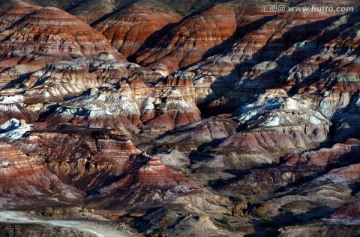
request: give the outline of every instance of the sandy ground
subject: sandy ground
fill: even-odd
[[[124,231],[124,232],[114,229],[109,226],[104,226],[96,222],[87,221],[71,220],[43,220],[27,216],[24,212],[8,211],[0,211],[0,222],[7,223],[13,223],[24,224],[29,223],[50,225],[55,226],[69,228],[74,229],[93,234],[99,237],[125,237],[130,236],[128,232]]]

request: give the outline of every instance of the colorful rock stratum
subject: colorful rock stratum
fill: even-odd
[[[360,0],[335,1],[315,0],[184,0],[180,1],[160,0],[0,0],[0,236],[22,237],[43,236],[49,237],[186,236],[220,237],[227,236],[260,236],[304,237],[321,236],[360,236]]]

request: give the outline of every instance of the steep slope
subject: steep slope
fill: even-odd
[[[112,55],[117,59],[123,60],[124,58],[106,41],[105,37],[82,21],[71,15],[61,10],[54,8],[44,8],[34,7],[21,3],[14,3],[8,11],[2,14],[1,18],[10,23],[2,26],[0,47],[1,57],[0,65],[1,71],[7,70],[7,74],[11,76],[32,72],[41,69],[47,63],[67,59],[83,57],[92,58],[105,51]]]
[[[169,0],[105,0],[101,1],[95,0],[50,0],[46,1],[36,0],[23,0],[23,2],[34,5],[44,7],[55,7],[67,11],[73,15],[86,22],[90,24],[95,22],[103,17],[129,5],[135,3],[156,5],[161,4],[165,5],[169,8],[181,15],[184,16],[197,11],[208,7],[218,3],[225,2],[231,0],[200,0],[196,1],[190,0],[184,0],[180,2],[176,2]],[[17,0],[9,0],[13,2]]]
[[[23,77],[23,80],[13,81],[10,88],[6,88],[2,90],[2,94],[7,97],[3,100],[3,104],[27,101],[33,103],[58,102],[67,97],[80,95],[89,89],[101,88],[118,87],[121,81],[131,80],[140,80],[144,82],[153,82],[160,78],[160,74],[147,70],[145,70],[136,64],[119,61],[114,59],[113,55],[105,53],[101,53],[96,59],[83,59],[83,58],[66,61],[62,61],[48,64],[42,69]],[[0,75],[5,76],[6,72]]]
[[[72,187],[65,184],[55,175],[48,170],[46,166],[44,166],[40,157],[36,156],[27,156],[18,149],[11,145],[1,141],[0,147],[1,153],[1,170],[0,174],[1,184],[0,188],[2,197],[11,198],[9,199],[16,198],[19,200],[26,198],[31,198],[32,200],[27,203],[28,205],[36,201],[36,199],[40,199],[50,201],[50,196],[70,202],[79,203],[83,197],[83,193]]]
[[[314,36],[318,36],[321,31],[344,13],[340,12],[331,12],[321,11],[319,12],[286,12],[278,14],[273,18],[263,18],[257,28],[247,29],[246,34],[234,41],[230,49],[223,54],[219,54],[208,58],[196,64],[187,70],[188,71],[195,73],[194,81],[196,84],[198,93],[202,95],[199,99],[201,101],[206,100],[209,107],[227,103],[226,101],[237,100],[238,94],[248,94],[251,99],[251,94],[262,89],[278,87],[277,82],[281,88],[285,86],[283,82],[291,72],[289,72],[296,64],[308,59],[320,42],[329,40],[319,36],[319,40],[308,45],[308,49],[301,48],[294,45],[298,42],[298,46],[305,46],[300,43]],[[352,1],[345,1],[340,4],[355,7],[357,3]],[[237,85],[237,90],[231,93],[227,93],[229,89],[233,88]],[[311,6],[314,2],[306,1],[302,4]],[[235,92],[241,90],[241,92]]]
[[[354,139],[343,143],[336,144],[331,148],[323,148],[319,150],[302,152],[300,153],[289,153],[284,156],[280,166],[263,169],[255,169],[250,172],[250,174],[245,175],[222,188],[225,192],[234,192],[245,193],[250,190],[262,190],[262,192],[273,192],[282,187],[290,186],[290,185],[303,180],[309,179],[317,174],[321,174],[326,172],[330,169],[342,166],[348,167],[359,162],[357,155],[360,152],[359,141]],[[357,174],[353,174],[352,177],[356,178]]]
[[[74,128],[68,128],[60,132],[54,131],[34,131],[25,136],[22,140],[17,141],[13,144],[23,151],[29,154],[38,154],[37,156],[42,159],[44,167],[46,167],[65,183],[75,187],[83,192],[87,192],[103,184],[112,175],[120,175],[124,172],[127,172],[127,163],[130,162],[130,157],[139,155],[141,151],[137,149],[127,137],[122,135],[115,131],[97,130],[93,129],[81,130]]]
[[[71,100],[60,105],[53,114],[46,119],[47,123],[51,126],[66,123],[82,126],[115,128],[120,130],[137,131],[139,125],[143,124],[154,132],[158,129],[165,131],[200,120],[200,112],[196,106],[195,103],[192,85],[181,85],[180,83],[172,88],[165,82],[161,82],[155,87],[149,87],[140,82],[134,82],[129,84],[122,83],[119,90],[109,89],[105,89],[99,90],[93,89],[90,93]]]
[[[144,66],[148,66],[165,74],[171,73],[179,69],[190,65],[200,60],[206,54],[210,54],[216,52],[220,48],[215,48],[235,34],[237,27],[251,23],[262,17],[261,8],[245,4],[240,4],[231,3],[227,4],[220,4],[196,14],[189,16],[185,18],[171,29],[170,33],[164,36],[159,42],[148,49],[138,52],[135,56],[137,62]],[[237,24],[239,15],[241,19],[238,26]]]
[[[82,129],[71,127],[65,127],[57,131],[43,130],[31,131],[17,139],[10,150],[10,145],[3,146],[15,157],[2,158],[3,175],[8,175],[7,170],[14,170],[15,166],[19,160],[15,161],[17,156],[23,152],[27,153],[29,157],[37,157],[37,163],[21,165],[24,170],[31,169],[27,175],[38,177],[38,172],[42,172],[40,176],[45,183],[47,177],[53,177],[54,187],[50,185],[51,189],[57,190],[66,187],[66,194],[62,199],[73,205],[83,205],[92,210],[94,208],[110,218],[118,218],[128,214],[132,215],[146,214],[148,209],[163,208],[172,212],[171,206],[177,206],[186,212],[197,213],[207,216],[204,211],[212,213],[226,213],[227,200],[211,193],[200,185],[176,171],[163,165],[158,157],[152,157],[137,149],[129,139],[120,132],[101,129]],[[16,192],[6,193],[7,183],[3,183],[3,194],[18,201],[20,197],[35,198],[34,189],[39,192],[48,187],[44,184],[36,186],[36,179],[32,178],[32,182],[26,184],[27,176],[18,173],[19,169],[17,169],[17,177],[12,179],[10,190],[21,189],[21,193]],[[47,191],[47,198],[61,197],[59,191],[54,193]],[[25,155],[21,155],[23,162],[27,159]],[[82,195],[73,200],[78,193]],[[84,195],[87,201],[82,202]],[[53,199],[55,205],[57,200]]]
[[[183,176],[170,168],[164,166],[158,158],[152,158],[147,161],[143,161],[144,164],[139,168],[130,168],[125,175],[118,177],[120,178],[109,186],[101,187],[88,197],[88,202],[90,202],[90,206],[103,206],[107,209],[116,210],[132,209],[134,211],[139,211],[144,208],[149,208],[163,205],[170,199],[175,199],[183,195],[197,195],[205,191],[197,184],[193,181]],[[136,165],[138,162],[134,161]]]
[[[339,12],[262,12],[261,6],[278,2],[257,0],[254,4],[241,0],[218,4],[181,18],[171,7],[145,1],[130,4],[126,1],[52,1],[48,4],[54,4],[77,14],[89,22],[94,22],[95,29],[72,15],[56,8],[34,6],[18,1],[0,3],[0,169],[0,208],[28,210],[27,217],[37,215],[45,220],[72,219],[78,224],[88,218],[95,218],[97,226],[106,226],[102,221],[113,220],[107,225],[121,230],[121,223],[128,223],[143,235],[196,236],[277,236],[353,235],[358,234],[360,185],[359,166],[359,85],[359,9],[346,14]],[[304,6],[331,4],[335,6],[359,6],[359,1],[308,1],[280,1],[280,4]],[[0,234],[5,236],[25,228],[23,221],[15,228],[8,219],[0,225]],[[173,7],[183,3],[188,12],[201,7],[202,1],[173,3]],[[38,223],[27,227],[42,234]],[[59,229],[59,235],[66,235],[71,232]],[[124,56],[143,65],[127,62]]]
[[[359,202],[357,202],[350,205],[345,206],[339,209],[332,214],[332,218],[334,219],[348,221],[353,221],[355,224],[358,220],[359,222],[360,216],[359,217],[360,212],[360,209]]]
[[[232,46],[228,53],[212,56],[182,72],[173,73],[181,78],[193,78],[197,103],[200,107],[203,115],[229,113],[213,117],[211,130],[201,129],[203,125],[199,123],[166,135],[157,141],[161,144],[153,150],[166,162],[174,167],[186,169],[192,177],[205,183],[219,177],[230,178],[249,169],[278,163],[284,154],[295,151],[299,152],[324,146],[333,141],[343,142],[352,137],[358,138],[357,126],[358,114],[358,79],[357,75],[358,63],[358,18],[359,10],[341,16],[331,13],[295,13],[287,12],[268,18],[258,28],[239,38]],[[235,122],[238,126],[234,129],[224,129],[224,124]],[[169,160],[174,153],[179,159]],[[352,5],[351,1],[341,3]]]
[[[122,62],[110,59],[101,59],[89,60],[77,59],[70,61],[65,61],[49,64],[43,69],[29,75],[18,84],[14,84],[12,88],[4,89],[1,93],[0,110],[4,117],[5,121],[12,117],[25,120],[29,122],[37,122],[37,126],[42,127],[46,126],[51,127],[68,123],[78,126],[102,127],[119,129],[125,132],[130,131],[138,131],[140,127],[151,130],[157,133],[173,129],[200,120],[200,112],[195,103],[195,93],[193,84],[190,79],[180,79],[172,78],[156,80],[160,75],[152,71],[144,70],[135,64]]]
[[[154,45],[159,40],[159,36],[153,35],[170,24],[180,21],[181,16],[177,14],[168,7],[159,4],[145,3],[140,3],[136,4],[133,4],[112,14],[93,26],[100,32],[110,41],[113,46],[119,50],[125,57],[129,57],[142,47]],[[146,41],[146,45],[142,45],[145,43]]]

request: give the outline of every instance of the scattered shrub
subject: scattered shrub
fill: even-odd
[[[224,224],[228,224],[230,220],[229,219],[228,217],[224,216],[222,216],[222,217],[219,221]]]
[[[48,217],[52,217],[54,214],[54,210],[50,207],[45,207],[45,208],[41,210],[40,214],[43,216]]]
[[[262,218],[264,222],[265,228],[271,230],[277,228],[277,226],[276,222],[273,221],[271,217],[265,216]]]
[[[243,195],[240,194],[236,196],[235,199],[240,202],[247,202],[246,197]]]
[[[260,204],[260,200],[253,196],[251,196],[249,200],[249,202],[251,205],[255,205]]]

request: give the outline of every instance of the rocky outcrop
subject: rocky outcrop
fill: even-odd
[[[139,52],[135,55],[136,61],[142,65],[148,66],[164,74],[168,74],[192,64],[199,60],[210,50],[214,47],[220,44],[229,38],[235,33],[237,25],[237,15],[233,6],[234,5],[218,5],[199,13],[186,18],[185,18],[171,29],[170,34],[168,34],[161,39],[158,44],[154,45],[150,48]]]
[[[33,155],[28,156],[13,146],[2,141],[0,144],[0,175],[1,183],[0,188],[2,197],[17,198],[30,198],[28,197],[47,199],[51,196],[64,200],[75,202],[75,203],[81,201],[83,194],[74,188],[65,184],[59,180],[57,176],[52,173],[43,165],[42,160],[39,156]]]
[[[343,225],[340,223],[335,223],[332,222],[328,223],[319,223],[318,225],[314,226],[293,226],[285,227],[280,229],[280,237],[310,237],[314,235],[331,236],[343,235],[347,235],[348,234],[352,236],[355,235],[355,236],[359,234],[360,233],[358,229],[357,225]]]
[[[295,82],[294,78],[301,77],[301,81],[306,80],[306,84],[316,82],[311,88],[299,90],[299,93],[313,91],[317,88],[323,88],[319,85],[331,85],[329,75],[332,73],[333,77],[354,78],[353,72],[356,68],[356,54],[350,59],[345,53],[351,48],[357,48],[355,43],[341,44],[343,37],[339,37],[340,34],[346,35],[351,34],[356,23],[356,11],[341,18],[334,13],[324,12],[315,13],[297,12],[288,12],[265,19],[259,27],[252,30],[244,37],[233,43],[231,50],[223,54],[216,55],[203,60],[186,70],[195,73],[193,79],[201,102],[205,101],[208,108],[219,106],[223,104],[234,107],[246,103],[252,102],[254,94],[261,94],[267,89],[283,88],[288,91],[292,89],[296,91],[298,87],[303,87],[299,79]],[[336,66],[328,60],[333,57],[339,59],[338,65],[347,65],[341,72],[330,72]],[[339,50],[328,50],[327,46],[339,41]],[[320,109],[325,114],[333,110]],[[352,90],[354,84],[350,83],[348,90]],[[330,24],[334,24],[326,30],[323,29]],[[345,64],[346,60],[350,60],[353,63]],[[339,102],[339,108],[343,102]]]
[[[224,168],[233,169],[246,168],[279,162],[279,158],[289,152],[305,150],[317,147],[320,143],[327,140],[331,122],[320,113],[312,101],[311,97],[299,96],[288,97],[286,92],[282,90],[268,90],[253,103],[246,104],[246,106],[241,107],[234,113],[240,115],[233,118],[237,123],[237,133],[225,137],[214,147],[207,150],[207,158],[203,165],[215,169]],[[204,136],[204,144],[206,140]]]
[[[31,125],[29,125],[23,120],[18,120],[13,118],[0,125],[0,139],[11,141],[13,141],[21,138],[27,132],[31,130]]]
[[[141,124],[154,127],[164,131],[189,124],[200,119],[200,112],[196,106],[194,88],[191,79],[181,79],[174,77],[159,80],[160,74],[142,68],[136,64],[118,61],[113,59],[112,55],[104,53],[95,59],[76,59],[69,61],[63,61],[49,64],[43,69],[31,74],[19,82],[15,82],[12,88],[2,90],[3,99],[0,103],[3,108],[4,115],[9,116],[8,107],[15,107],[12,112],[13,117],[33,122],[39,119],[49,126],[54,126],[63,123],[69,123],[81,126],[102,127],[114,128],[123,130],[136,131]]]
[[[86,192],[91,190],[102,184],[112,175],[120,175],[124,172],[127,172],[127,165],[131,156],[137,156],[141,153],[128,138],[120,133],[115,131],[95,130],[91,129],[83,130],[77,130],[73,128],[69,128],[69,130],[65,129],[61,132],[32,132],[26,136],[20,141],[15,142],[14,146],[29,154],[36,154],[44,162],[43,164],[61,180],[66,184],[75,186],[79,190]]]
[[[337,121],[335,134],[334,136],[334,140],[340,142],[349,138],[354,137],[358,138],[359,134],[358,130],[359,126],[358,122],[359,120],[359,109],[360,95],[358,90],[350,99],[350,101],[345,108],[343,108],[339,110],[335,113],[334,120]],[[336,101],[340,102],[344,100],[340,97],[340,99],[337,97]],[[343,92],[342,94],[347,95],[347,92]]]
[[[147,126],[160,128],[164,130],[169,130],[176,127],[180,127],[200,120],[200,112],[195,103],[194,94],[194,90],[192,81],[188,79],[183,79],[179,80],[173,79],[169,79],[159,84],[154,88],[161,89],[161,93],[156,93],[162,96],[156,100],[151,101],[147,100],[145,108],[146,108],[143,114],[148,121],[146,123]],[[152,117],[148,117],[149,114],[155,114],[154,118],[148,120],[148,119]],[[168,88],[165,90],[162,88]],[[159,102],[161,98],[161,104]],[[170,88],[174,88],[170,90]]]
[[[94,22],[95,29],[72,15],[56,8],[35,6],[16,1],[0,4],[0,180],[0,207],[10,203],[14,207],[19,207],[15,202],[26,198],[30,202],[23,206],[28,210],[48,206],[81,206],[83,211],[74,217],[87,218],[86,208],[92,213],[114,221],[111,225],[127,221],[143,235],[197,235],[235,236],[241,232],[263,236],[274,236],[277,228],[283,236],[335,233],[347,224],[358,225],[359,157],[359,45],[359,9],[342,16],[340,12],[263,12],[261,6],[271,4],[309,6],[329,3],[314,1],[233,1],[212,6],[182,18],[169,7],[147,1],[128,4],[122,1],[54,1],[89,22]],[[339,6],[357,5],[355,1],[342,1]],[[127,62],[125,57],[141,64]],[[350,228],[344,233],[357,233]],[[227,196],[223,198],[208,190]],[[200,6],[205,0],[195,1]],[[84,14],[91,9],[93,14]]]
[[[114,128],[121,129],[126,128],[130,130],[136,130],[136,126],[140,124],[140,109],[132,97],[126,96],[127,95],[117,91],[98,91],[94,88],[89,94],[69,101],[63,104],[46,120],[50,127],[59,124],[70,123],[75,125],[86,126],[101,128]]]
[[[160,82],[154,87],[150,87],[137,80],[129,84],[125,82],[120,85],[120,89],[94,89],[84,95],[68,101],[60,105],[53,114],[46,119],[47,123],[51,126],[61,123],[69,123],[84,126],[96,127],[100,128],[105,127],[131,131],[136,131],[138,126],[142,124],[150,128],[157,128],[164,131],[189,124],[200,119],[200,112],[195,104],[192,83],[190,80],[188,84],[178,83],[172,86],[168,85],[168,82]]]
[[[109,185],[96,190],[93,194],[88,197],[89,206],[101,206],[107,209],[120,209],[139,211],[145,208],[153,207],[162,205],[181,196],[193,195],[197,195],[206,191],[193,181],[187,178],[175,171],[163,165],[159,158],[153,157],[149,159],[145,157],[141,157],[146,161],[136,160],[134,164],[142,164],[138,169],[135,165],[125,174],[119,177],[116,181]]]
[[[59,9],[49,7],[47,8],[31,7],[23,3],[19,3],[12,6],[7,12],[3,13],[1,17],[8,22],[7,25],[2,26],[0,49],[2,59],[0,63],[0,67],[1,71],[7,70],[7,74],[11,76],[15,76],[35,71],[41,69],[48,63],[67,59],[83,57],[90,58],[96,57],[99,53],[108,52],[118,59],[125,59],[107,42],[105,37],[85,23],[73,16]]]
[[[336,144],[331,148],[324,148],[317,151],[313,151],[296,154],[287,154],[284,158],[285,165],[290,166],[298,165],[317,166],[324,167],[328,166],[332,164],[337,164],[345,162],[350,163],[354,163],[358,162],[358,157],[354,156],[360,152],[359,148],[360,144],[358,140],[350,140],[343,144]]]
[[[19,120],[23,120],[27,122],[28,123],[32,123],[30,122],[38,119],[38,115],[37,114],[26,109],[25,105],[23,106],[19,104],[10,102],[11,103],[6,104],[6,103],[0,105],[0,118],[1,123],[4,123],[10,120],[15,118]]]
[[[155,81],[161,76],[159,74],[142,68],[136,64],[115,60],[112,54],[102,53],[95,59],[77,59],[52,63],[47,65],[42,69],[28,75],[23,80],[12,83],[12,87],[3,89],[1,93],[3,96],[2,104],[7,104],[19,102],[40,103],[58,102],[64,100],[65,97],[78,96],[90,89],[107,88],[116,88],[123,81],[131,81],[135,79],[147,83]]]
[[[235,169],[242,168],[246,168],[279,162],[279,158],[289,152],[297,150],[304,150],[318,146],[318,145],[323,139],[317,140],[316,135],[316,129],[307,134],[303,129],[294,127],[280,128],[265,128],[255,129],[238,133],[230,136],[227,138],[216,147],[208,151],[211,155],[210,159],[206,162],[206,166],[210,167],[214,169],[223,168]],[[322,135],[318,135],[323,138]]]
[[[331,217],[334,219],[345,219],[351,221],[351,220],[355,221],[356,220],[358,221],[360,218],[360,203],[358,202],[351,204],[343,207],[337,210],[333,213]]]
[[[319,179],[324,180],[328,179],[335,180],[342,180],[351,183],[357,182],[358,178],[357,172],[359,159],[357,155],[360,151],[359,142],[358,140],[349,140],[345,143],[341,144],[336,144],[331,148],[324,148],[313,151],[298,152],[286,154],[281,161],[281,165],[274,167],[261,169],[255,169],[248,174],[241,177],[224,188],[223,191],[230,192],[236,192],[245,193],[249,191],[258,189],[264,192],[273,192],[284,187],[293,185],[297,182],[305,182],[318,175],[327,172],[329,172]]]
[[[96,29],[104,35],[119,52],[127,58],[137,52],[141,48],[145,48],[156,44],[161,34],[159,31],[168,26],[181,20],[180,16],[167,7],[160,4],[155,6],[154,3],[136,3],[132,5],[114,13],[97,23],[94,27]]]

